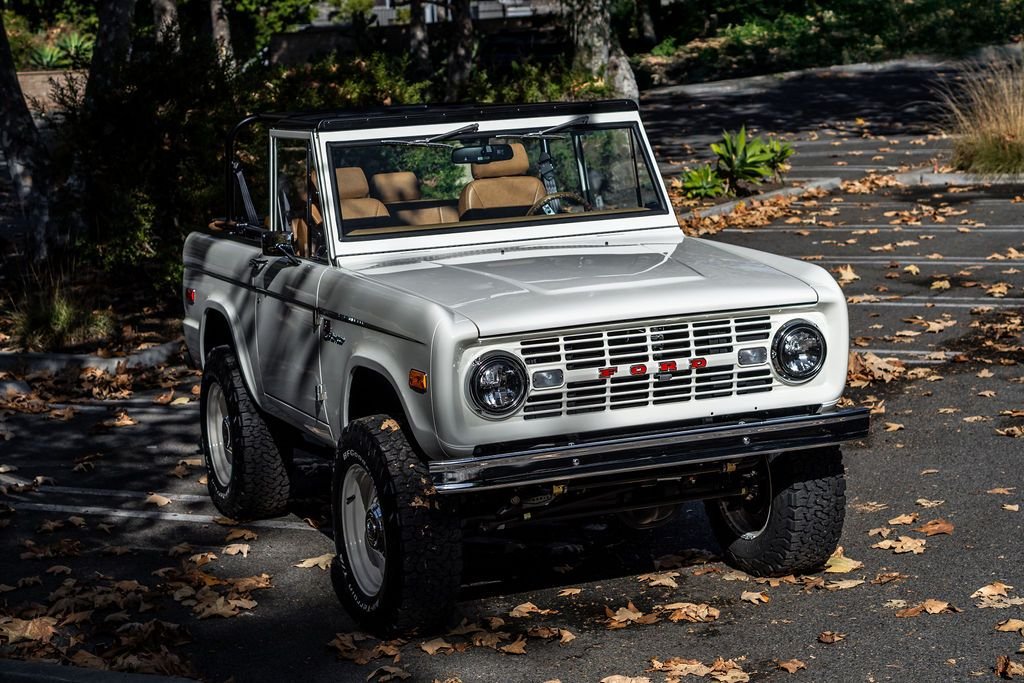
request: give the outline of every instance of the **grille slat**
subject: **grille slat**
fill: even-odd
[[[740,368],[728,363],[696,369],[683,369],[666,373],[658,372],[658,362],[668,360],[682,361],[692,357],[705,358],[712,363],[726,360],[714,357],[733,353],[739,344],[770,340],[772,328],[771,316],[754,316],[741,318],[676,322],[600,332],[587,332],[523,341],[519,351],[527,365],[548,364],[562,366],[566,371],[618,367],[618,374],[613,377],[571,381],[561,390],[532,395],[527,401],[522,415],[525,420],[702,400],[772,391],[774,382],[770,368]],[[629,367],[647,365],[647,374],[629,375]]]

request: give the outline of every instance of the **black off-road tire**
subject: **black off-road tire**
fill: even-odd
[[[386,415],[376,415],[353,420],[345,429],[335,462],[332,491],[332,512],[336,549],[331,575],[336,593],[350,614],[372,631],[383,636],[416,632],[422,635],[442,629],[446,626],[455,607],[462,574],[462,536],[460,521],[447,507],[430,482],[427,467],[410,445],[398,422]],[[346,472],[358,464],[370,474],[380,502],[386,550],[383,583],[375,595],[363,593],[349,568],[342,528],[340,495]]]
[[[725,561],[732,566],[754,576],[780,576],[812,572],[820,569],[835,550],[839,541],[845,516],[845,482],[841,451],[838,447],[784,453],[770,462],[770,506],[763,529],[741,533],[724,512],[724,507],[733,501],[706,500],[705,505],[715,535],[723,551]]]
[[[244,520],[280,516],[286,512],[291,488],[288,463],[290,455],[290,446],[274,432],[270,419],[261,413],[253,401],[243,380],[234,352],[227,346],[220,346],[211,351],[206,361],[202,380],[200,402],[201,441],[207,472],[208,491],[217,509],[229,518]],[[227,404],[231,449],[231,475],[226,485],[222,484],[215,473],[212,460],[207,418],[211,388],[218,384]]]

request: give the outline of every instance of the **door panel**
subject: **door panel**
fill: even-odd
[[[256,321],[259,362],[265,393],[309,416],[317,417],[317,389],[320,379],[318,320],[315,315],[317,285],[324,268],[318,264],[304,261],[299,265],[292,265],[287,258],[271,258],[253,280],[257,290]]]

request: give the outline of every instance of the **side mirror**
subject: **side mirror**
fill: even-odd
[[[268,231],[261,234],[261,251],[264,256],[279,257],[285,256],[292,265],[298,265],[302,262],[296,257],[293,241],[293,235],[289,232],[276,232]]]
[[[494,144],[490,145],[457,148],[452,151],[451,162],[457,164],[486,164],[497,161],[506,161],[512,159],[514,155],[512,147],[507,144]]]

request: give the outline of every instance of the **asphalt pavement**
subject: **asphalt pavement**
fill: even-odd
[[[156,390],[137,392],[130,400],[78,404],[69,420],[14,413],[0,421],[0,479],[9,489],[0,501],[16,511],[0,515],[0,601],[7,607],[39,605],[41,615],[70,581],[120,592],[122,602],[96,609],[81,626],[58,624],[59,661],[114,641],[125,624],[160,619],[187,627],[189,641],[173,647],[191,674],[209,681],[362,681],[384,664],[402,668],[416,681],[595,682],[615,674],[665,680],[651,660],[732,660],[756,681],[953,681],[992,678],[999,655],[1023,661],[1024,633],[995,630],[1006,619],[1024,619],[1024,559],[1022,524],[1024,440],[996,433],[1024,425],[1024,417],[999,413],[1024,410],[1024,373],[1020,319],[1024,305],[1024,258],[1023,187],[885,188],[868,194],[834,193],[794,203],[789,213],[766,227],[724,230],[710,238],[813,260],[847,279],[853,350],[905,362],[903,378],[848,391],[850,401],[876,407],[871,439],[845,448],[849,502],[842,542],[847,556],[864,564],[846,573],[817,575],[831,590],[811,580],[776,585],[756,583],[720,563],[701,506],[688,506],[648,544],[603,525],[549,525],[470,540],[460,612],[469,621],[501,616],[511,641],[525,637],[525,655],[472,645],[466,635],[445,635],[452,648],[429,656],[421,646],[426,637],[386,645],[365,665],[338,656],[337,635],[359,632],[333,595],[327,571],[294,565],[333,551],[326,515],[327,465],[311,453],[300,456],[299,491],[289,516],[241,525],[253,534],[245,556],[225,554],[230,531],[207,499],[198,451],[197,403],[158,405]],[[909,164],[898,156],[909,149],[916,165],[938,158],[949,146],[921,124],[857,123],[851,101],[845,123],[823,128],[808,114],[788,133],[806,143],[802,178],[841,175],[854,164],[887,173]],[[268,576],[271,587],[251,590],[253,604],[228,617],[197,618],[186,596],[168,588],[184,557],[216,554],[201,570],[219,579]],[[707,623],[672,622],[656,607],[678,602],[708,604],[721,614]],[[607,614],[631,604],[643,614],[661,613],[656,622],[609,630]],[[1004,608],[977,607],[976,590],[998,581],[1006,585]],[[876,548],[883,534],[911,538],[919,553]],[[912,529],[937,518],[952,524],[952,533],[929,536]],[[554,613],[515,618],[508,613],[526,601]],[[121,408],[138,424],[102,428]],[[806,666],[793,675],[778,668],[777,661],[795,659]],[[935,614],[897,615],[928,600]],[[670,573],[668,585],[651,586],[655,568]],[[769,602],[743,600],[743,592],[764,593]],[[70,644],[65,635],[82,630],[86,640]],[[371,652],[378,641],[355,639],[357,646]],[[18,492],[18,482],[39,481],[40,485]],[[564,630],[576,637],[560,645]]]

